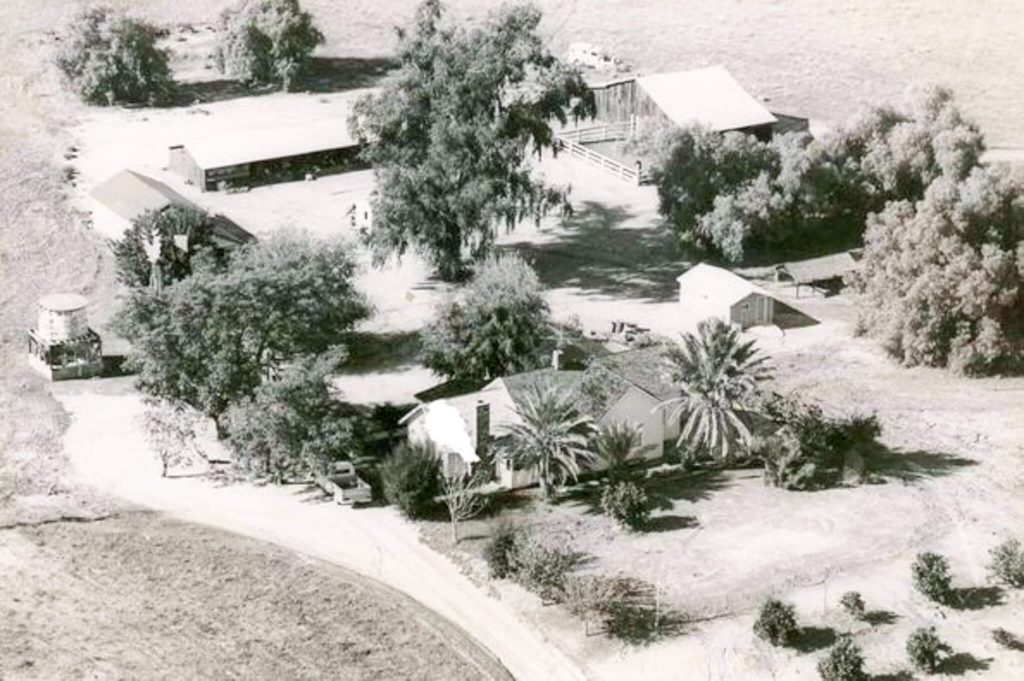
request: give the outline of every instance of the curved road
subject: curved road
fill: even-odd
[[[352,509],[299,497],[294,488],[258,487],[247,484],[217,487],[199,478],[160,479],[158,463],[148,447],[140,423],[143,406],[137,394],[97,394],[91,391],[57,388],[55,394],[72,418],[63,443],[77,475],[84,481],[131,502],[168,513],[188,521],[209,525],[284,546],[353,570],[403,592],[458,627],[498,658],[514,677],[521,680],[584,681],[588,676],[572,661],[522,620],[505,604],[489,596],[467,579],[451,561],[421,544],[414,529],[389,508]]]

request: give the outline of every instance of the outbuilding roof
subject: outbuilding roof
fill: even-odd
[[[341,115],[308,125],[294,125],[248,130],[233,134],[188,141],[182,144],[196,164],[203,169],[219,168],[284,158],[325,151],[351,148],[358,145],[358,140],[350,133],[345,116]]]
[[[719,132],[775,123],[777,118],[742,87],[723,66],[716,66],[693,70],[656,74],[637,78],[637,84],[674,123],[681,126],[701,124]]]
[[[127,221],[131,221],[148,211],[161,210],[171,205],[184,206],[199,209],[192,202],[162,182],[130,170],[123,170],[91,189],[90,196]]]
[[[731,305],[754,293],[772,297],[768,291],[728,270],[703,263],[699,263],[678,277],[680,303],[706,303]]]
[[[93,188],[90,194],[92,198],[129,223],[149,211],[160,211],[173,205],[199,210],[203,210],[191,201],[164,183],[142,174],[129,170],[123,170]],[[210,217],[210,227],[215,238],[226,245],[239,244],[255,241],[255,237],[224,215],[217,214]]]
[[[780,272],[789,276],[797,284],[827,281],[838,278],[859,268],[859,252],[848,251],[800,261],[784,263],[778,267]]]

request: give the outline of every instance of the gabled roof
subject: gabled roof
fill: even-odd
[[[90,196],[126,221],[131,222],[148,211],[160,211],[172,205],[180,206],[197,210],[203,210],[191,201],[164,183],[142,174],[129,170],[123,170],[91,189]],[[226,246],[256,241],[254,236],[225,216],[218,214],[211,217],[210,225],[214,238]]]
[[[700,262],[678,277],[680,302],[686,304],[703,305],[716,303],[720,304],[731,305],[754,293],[772,297],[768,291],[728,270],[705,264]]]
[[[127,221],[131,221],[148,211],[161,210],[171,205],[184,206],[199,209],[196,205],[164,183],[149,177],[130,170],[123,170],[91,189],[90,196]]]
[[[665,347],[661,344],[608,355],[597,360],[595,364],[604,368],[643,391],[660,400],[678,395],[678,389],[672,380],[665,359]]]
[[[828,280],[838,278],[859,268],[860,264],[858,254],[854,250],[795,262],[783,263],[778,269],[792,278],[795,283],[808,283]]]
[[[502,377],[507,391],[514,402],[519,403],[526,396],[533,385],[540,383],[546,383],[564,390],[573,391],[578,389],[583,375],[583,371],[557,370],[551,367]]]
[[[681,126],[701,124],[719,132],[775,123],[776,117],[747,92],[739,84],[724,67],[717,66],[700,69],[658,74],[637,78],[637,84],[655,103],[670,120]]]

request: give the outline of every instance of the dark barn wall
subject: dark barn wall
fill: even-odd
[[[594,94],[596,107],[596,119],[606,123],[629,121],[634,111],[637,88],[635,80],[630,79],[592,88]]]

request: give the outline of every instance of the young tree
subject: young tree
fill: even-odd
[[[379,468],[387,501],[396,506],[407,518],[419,518],[425,516],[434,505],[436,497],[441,490],[441,471],[440,460],[432,448],[411,444],[400,447],[388,457]]]
[[[279,482],[325,472],[330,462],[350,458],[354,441],[352,420],[329,390],[328,379],[343,358],[343,353],[335,351],[284,369],[279,377],[262,383],[251,397],[246,397],[229,407],[224,418],[229,443],[240,466],[253,473],[271,478]]]
[[[594,447],[597,459],[610,479],[617,480],[623,477],[629,466],[641,452],[641,436],[637,427],[627,422],[617,422],[600,428],[594,441]]]
[[[526,154],[553,147],[551,118],[565,123],[568,116],[593,115],[593,100],[580,73],[561,64],[544,45],[537,31],[541,13],[531,4],[508,4],[477,28],[460,28],[446,20],[440,0],[424,0],[418,9],[411,30],[399,30],[399,71],[378,93],[359,102],[350,123],[365,144],[363,159],[374,166],[376,181],[370,242],[379,261],[413,248],[422,253],[446,281],[463,276],[466,256],[475,261],[490,254],[500,223],[510,229],[525,218],[539,218],[552,207],[566,205],[566,190],[546,186],[532,171]]]
[[[191,274],[193,257],[200,252],[206,252],[222,264],[227,254],[214,242],[210,216],[202,210],[184,206],[173,205],[158,211],[148,211],[136,219],[121,239],[112,242],[111,247],[114,254],[118,280],[130,287],[138,288],[150,285],[153,268],[146,252],[147,247],[155,242],[159,242],[159,270],[164,287]]]
[[[452,379],[487,380],[532,368],[549,327],[548,308],[540,282],[531,267],[515,254],[497,258],[490,258],[479,266],[476,274],[464,290],[441,307],[435,320],[423,333],[424,363],[437,373]]]
[[[734,443],[749,448],[751,433],[745,420],[747,413],[754,408],[758,384],[769,377],[765,358],[759,354],[753,341],[742,342],[738,330],[714,317],[699,322],[697,333],[684,333],[681,343],[667,348],[666,355],[674,380],[681,388],[683,396],[664,401],[661,406],[671,410],[672,419],[683,417],[684,421],[678,445],[686,443],[722,460],[727,460]]]
[[[94,105],[133,104],[164,104],[172,97],[174,84],[167,63],[167,52],[156,47],[157,29],[143,22],[129,18],[108,8],[88,9],[75,17],[69,26],[57,59],[58,66],[84,101]]]
[[[153,447],[161,463],[162,468],[161,477],[167,477],[170,467],[191,463],[198,457],[203,457],[196,441],[197,414],[187,406],[162,400],[147,400],[147,407],[144,416],[144,426],[149,442]]]
[[[593,419],[580,413],[576,404],[578,398],[570,392],[545,383],[538,383],[530,387],[515,408],[521,422],[507,427],[506,455],[518,466],[534,470],[537,474],[543,501],[550,501],[552,484],[569,479],[576,479],[581,469],[581,462],[591,461],[595,455],[589,450],[589,439],[594,429]]]
[[[880,339],[885,349],[905,365],[944,366],[968,375],[1019,372],[1024,365],[1024,258],[1024,179],[997,166],[976,168],[961,182],[945,176],[934,181],[917,204],[906,201],[893,202],[869,221],[861,270],[852,278],[855,289],[860,296],[859,323],[865,332]]]
[[[267,374],[288,361],[322,353],[341,344],[356,323],[368,315],[367,303],[352,281],[356,269],[347,245],[341,242],[319,242],[301,234],[281,234],[265,241],[238,248],[224,269],[202,258],[192,262],[194,274],[165,288],[161,293],[140,289],[130,292],[114,324],[132,345],[131,363],[139,370],[138,385],[146,394],[186,403],[218,421],[230,404],[253,395]]]
[[[442,490],[443,500],[451,521],[452,537],[453,544],[457,544],[460,540],[458,529],[459,523],[471,519],[479,514],[486,507],[487,499],[481,492],[481,487],[486,479],[486,475],[481,468],[475,474],[443,474],[442,479]]]
[[[223,12],[220,19],[221,42],[215,55],[220,70],[250,85],[277,85],[289,91],[297,79],[309,65],[312,52],[324,42],[324,36],[316,27],[309,13],[301,9],[298,0],[243,0],[240,4]]]

